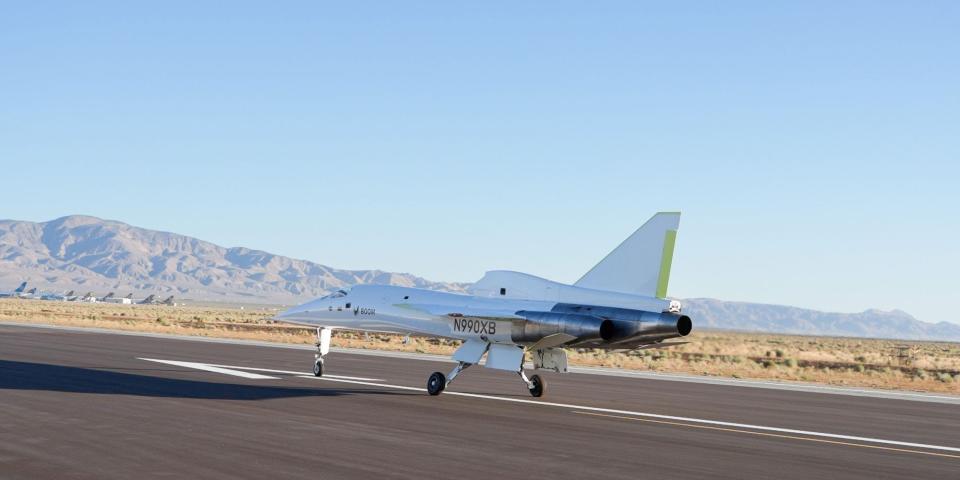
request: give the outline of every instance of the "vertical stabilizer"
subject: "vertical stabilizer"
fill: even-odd
[[[680,217],[680,212],[662,212],[656,214],[574,284],[579,287],[610,291],[661,298],[666,297],[675,243]]]
[[[13,291],[16,293],[21,293],[25,291],[27,284],[27,282],[22,282],[16,290]]]

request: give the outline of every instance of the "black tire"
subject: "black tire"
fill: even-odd
[[[431,396],[435,396],[440,394],[445,389],[446,383],[446,378],[444,374],[440,372],[435,372],[428,377],[427,387],[427,391]]]
[[[319,377],[323,375],[324,363],[322,358],[318,358],[320,359],[316,359],[314,364],[313,373],[315,376]]]
[[[538,375],[534,375],[530,378],[530,382],[534,385],[528,389],[532,396],[537,398],[541,397],[544,393],[545,389],[545,381]]]

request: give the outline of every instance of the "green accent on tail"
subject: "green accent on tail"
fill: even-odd
[[[665,234],[656,293],[656,298],[666,298],[667,290],[671,268],[677,232],[676,230],[667,230]]]

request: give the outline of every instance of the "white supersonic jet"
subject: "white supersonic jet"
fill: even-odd
[[[463,342],[453,355],[457,365],[448,375],[435,371],[426,382],[429,395],[439,395],[465,368],[479,363],[486,356],[483,367],[514,372],[520,376],[534,398],[543,396],[545,381],[538,375],[527,376],[523,371],[526,352],[530,353],[534,369],[567,372],[566,347],[624,350],[665,347],[685,342],[662,343],[668,339],[687,336],[693,327],[690,318],[682,314],[679,302],[667,299],[666,295],[680,212],[657,213],[574,284],[568,285],[514,271],[490,271],[473,286],[473,296],[395,286],[357,285],[287,310],[276,318],[281,321],[317,327],[317,351],[314,364],[314,375],[321,376],[324,370],[324,356],[329,352],[331,330],[340,329],[457,339]]]

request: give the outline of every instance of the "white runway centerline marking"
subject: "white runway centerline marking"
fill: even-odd
[[[566,409],[622,415],[671,421],[677,421],[711,426],[747,429],[765,432],[772,432],[830,439],[853,441],[876,444],[918,448],[932,450],[952,452],[960,452],[960,448],[945,446],[849,435],[756,425],[696,418],[667,415],[633,411],[540,401],[461,392],[444,391],[441,395],[450,395],[500,401],[562,408]],[[314,379],[413,391],[426,392],[425,388],[369,382],[337,379],[333,378],[308,376],[304,375],[302,378]]]
[[[752,430],[759,432],[773,432],[779,434],[801,435],[807,437],[832,439],[911,448],[960,453],[960,448],[946,446],[822,432],[757,425],[625,410],[578,405],[462,392],[446,391],[441,395],[466,397],[506,402],[564,408],[580,413],[596,412],[608,416],[621,415],[638,418],[656,419],[662,423],[679,422],[716,427],[715,430],[724,430],[720,427]],[[231,375],[251,379],[277,379],[277,377],[248,372],[243,370],[293,375],[302,378],[420,392],[426,392],[426,388],[382,383],[382,379],[328,375],[316,377],[310,373],[271,369],[145,358],[138,358],[142,360]],[[786,438],[791,438],[784,435],[779,436]]]
[[[149,361],[183,367],[236,376],[251,379],[275,379],[278,378],[264,375],[229,369],[202,363],[178,361],[144,358],[138,358],[141,360]]]
[[[810,442],[818,442],[862,448],[877,449],[907,453],[927,455],[951,458],[960,458],[960,455],[935,452],[913,449],[908,449],[879,445],[870,445],[862,443],[854,443],[828,439],[764,432],[713,426],[653,419],[633,417],[581,411],[572,411],[573,414],[589,415],[601,417],[640,422],[648,422],[676,426],[745,434],[771,437]]]

